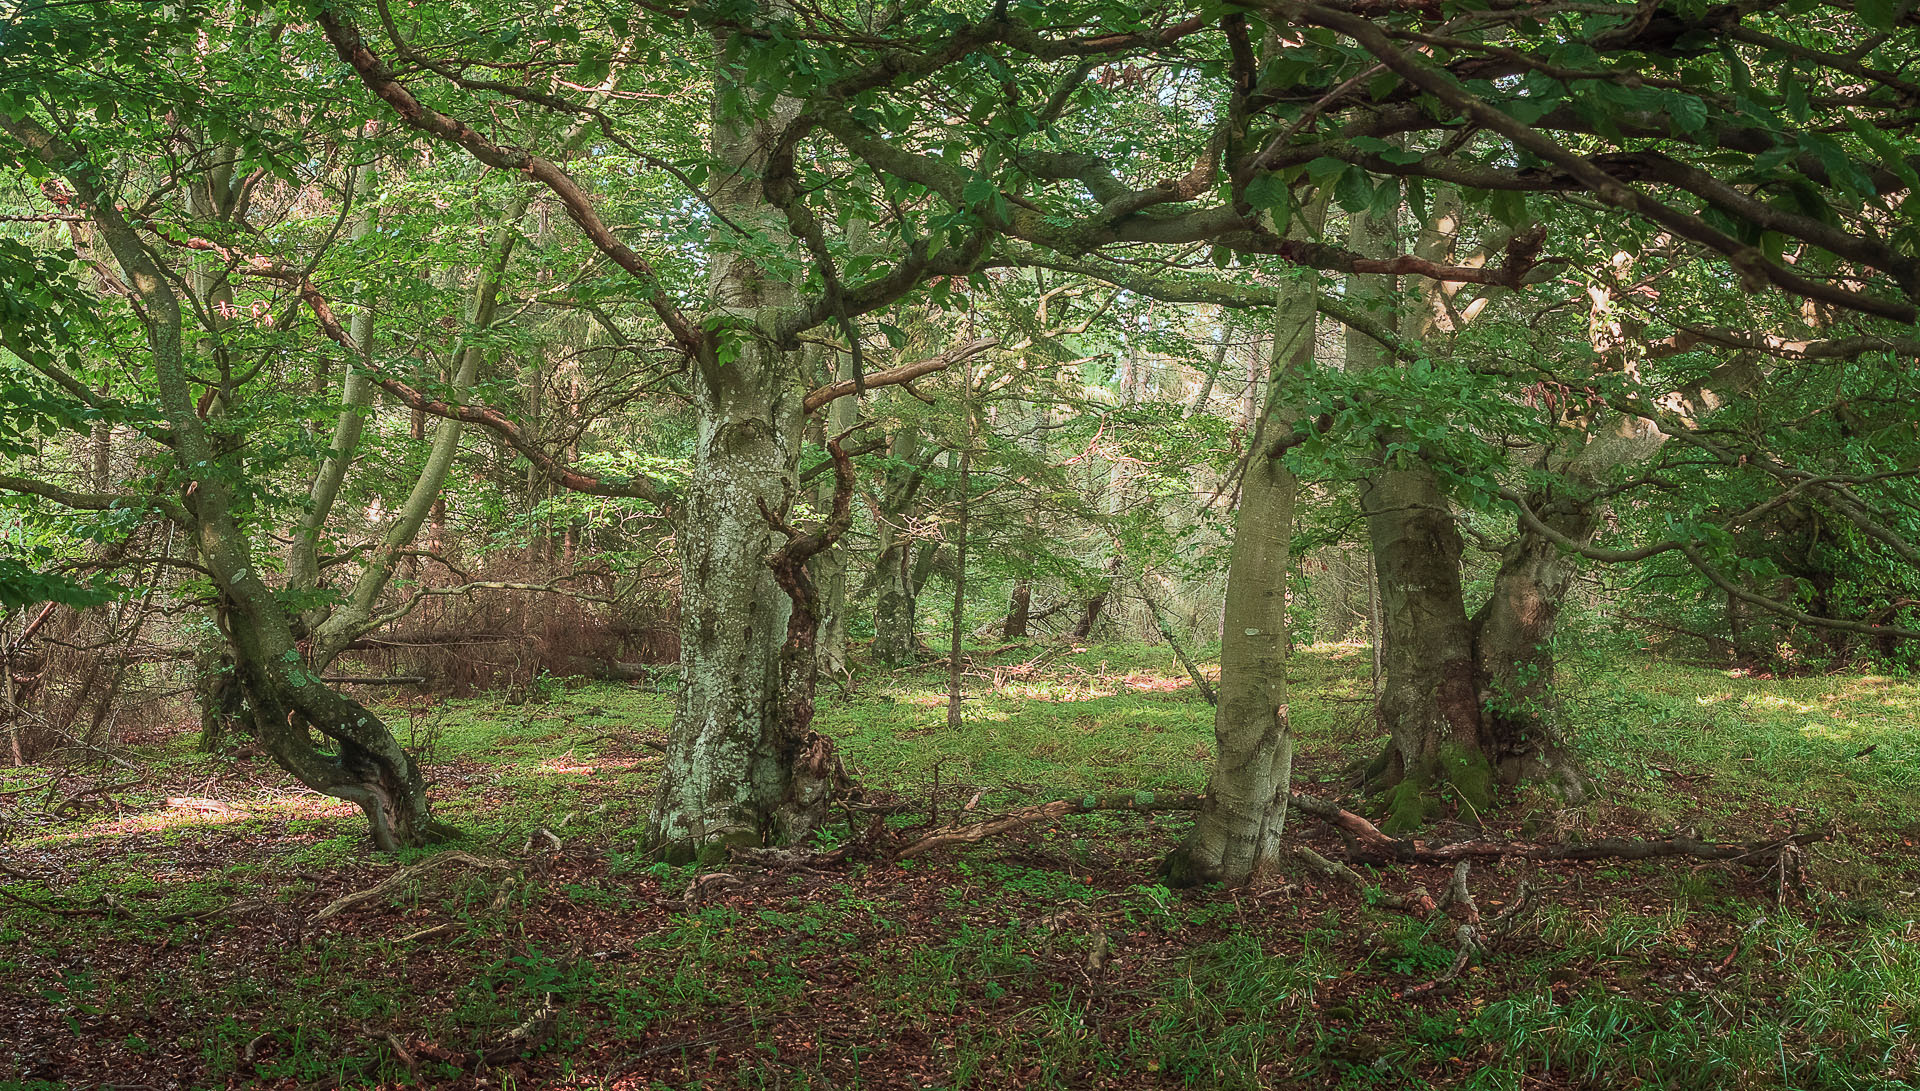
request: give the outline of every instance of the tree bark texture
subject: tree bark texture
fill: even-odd
[[[681,678],[665,762],[650,819],[651,839],[668,860],[689,860],[716,845],[769,843],[802,831],[806,805],[795,800],[796,753],[782,719],[783,655],[793,603],[769,566],[774,544],[766,512],[785,512],[798,487],[797,467],[804,428],[804,363],[799,352],[782,348],[765,333],[796,296],[793,288],[721,229],[710,275],[709,328],[718,328],[717,365],[691,369],[698,434],[691,472],[676,518],[681,577]],[[729,62],[717,47],[712,142],[715,164],[712,205],[734,223],[755,225],[771,239],[787,238],[786,228],[761,186],[770,151],[792,108],[784,105],[757,119],[728,113]]]
[[[1275,331],[1265,408],[1255,427],[1233,527],[1220,657],[1221,671],[1215,715],[1216,753],[1205,798],[1189,838],[1166,859],[1168,881],[1181,885],[1215,881],[1241,886],[1260,881],[1280,864],[1293,754],[1286,676],[1287,636],[1286,589],[1297,482],[1281,459],[1264,457],[1262,437],[1286,426],[1281,406],[1285,371],[1312,360],[1316,309],[1314,277],[1290,279],[1275,301]]]

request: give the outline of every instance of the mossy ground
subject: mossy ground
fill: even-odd
[[[1649,660],[1572,662],[1562,673],[1578,746],[1600,789],[1591,803],[1570,809],[1541,792],[1501,796],[1484,818],[1492,833],[1545,840],[1699,829],[1704,837],[1754,838],[1831,824],[1837,836],[1809,851],[1807,890],[1784,887],[1764,869],[1686,860],[1551,866],[1534,875],[1545,905],[1532,928],[1499,945],[1451,988],[1407,999],[1452,961],[1451,925],[1394,914],[1302,875],[1291,892],[1172,891],[1153,880],[1154,866],[1186,826],[1182,816],[1094,815],[912,860],[706,881],[637,853],[671,693],[614,685],[552,686],[521,708],[486,699],[393,705],[393,722],[427,755],[439,813],[474,835],[463,849],[509,860],[500,872],[448,865],[325,922],[317,909],[432,855],[375,858],[353,810],[293,788],[270,764],[195,756],[181,740],[125,754],[138,769],[15,769],[0,774],[5,903],[0,912],[0,1086],[914,1087],[1054,1087],[1899,1088],[1920,1086],[1909,1026],[1920,1010],[1920,908],[1916,908],[1920,684],[1858,675],[1771,681]],[[865,672],[846,694],[823,693],[821,720],[873,796],[906,803],[899,826],[1090,791],[1199,791],[1212,752],[1211,715],[1164,649],[1104,648],[1072,655],[1017,649],[976,666],[964,730],[944,728],[943,671]],[[1293,708],[1303,786],[1341,796],[1346,765],[1375,749],[1362,647],[1319,647],[1296,656]],[[1511,897],[1525,868],[1476,866],[1472,888],[1489,914]],[[1394,868],[1369,873],[1381,890],[1442,889],[1444,871]],[[1293,833],[1329,856],[1341,847],[1326,830],[1299,824]],[[562,840],[558,853],[527,841],[543,826]],[[527,1049],[511,1033],[538,1015]]]

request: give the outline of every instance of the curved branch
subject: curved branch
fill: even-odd
[[[671,506],[672,498],[662,484],[644,475],[623,481],[612,481],[577,471],[544,451],[519,425],[499,411],[489,407],[454,405],[431,397],[404,382],[368,368],[368,379],[413,409],[439,417],[478,425],[497,435],[556,484],[571,491],[600,496],[643,499],[663,508]],[[362,356],[359,346],[333,313],[325,298],[309,283],[302,283],[298,289],[323,332],[357,359]]]
[[[188,514],[178,502],[158,496],[138,496],[126,494],[82,492],[67,489],[50,483],[13,475],[0,475],[0,490],[40,497],[74,510],[99,511],[157,509],[174,521],[185,524]]]
[[[650,263],[617,239],[595,209],[593,201],[566,172],[548,160],[524,150],[500,145],[461,121],[429,107],[416,98],[366,45],[356,27],[342,19],[335,10],[323,6],[315,18],[340,57],[356,72],[367,87],[390,105],[406,125],[437,139],[457,145],[484,165],[522,173],[549,188],[595,247],[645,285],[646,299],[682,350],[705,368],[717,366],[711,337],[688,320],[667,295]]]
[[[938,356],[888,369],[865,376],[864,380],[852,379],[838,381],[821,386],[808,393],[803,400],[803,412],[811,413],[838,399],[866,389],[907,383],[926,375],[941,371],[1001,344],[997,338],[980,338]]]
[[[1507,138],[1514,146],[1559,168],[1603,202],[1635,214],[1722,254],[1749,284],[1770,283],[1794,295],[1912,325],[1920,313],[1913,303],[1883,299],[1806,278],[1766,259],[1756,248],[1742,243],[1699,218],[1673,208],[1626,184],[1619,178],[1468,91],[1449,74],[1430,68],[1396,46],[1384,31],[1364,17],[1319,4],[1292,0],[1277,0],[1270,6],[1290,18],[1334,30],[1350,37],[1398,75],[1460,115]]]

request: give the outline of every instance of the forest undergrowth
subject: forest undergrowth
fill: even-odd
[[[1446,867],[1361,867],[1362,889],[1304,866],[1257,892],[1168,889],[1154,868],[1189,822],[1183,813],[1079,815],[912,857],[802,866],[666,867],[638,852],[673,695],[644,685],[544,682],[517,707],[490,698],[389,704],[436,784],[436,811],[471,834],[449,852],[374,856],[357,812],[298,787],[264,757],[196,755],[185,732],[75,767],[0,770],[0,1087],[976,1088],[1311,1087],[1899,1089],[1920,1086],[1911,1022],[1920,1011],[1919,683],[1860,674],[1774,680],[1647,659],[1572,660],[1563,672],[1567,711],[1598,791],[1577,808],[1533,792],[1431,831],[1437,840],[1484,836],[1560,844],[1611,836],[1757,841],[1831,828],[1789,867],[1675,858],[1629,862],[1475,863],[1467,885],[1488,920],[1532,901],[1458,973],[1453,922],[1393,905],[1450,886]],[[821,717],[866,793],[827,838],[863,835],[878,815],[901,833],[1099,792],[1199,792],[1212,753],[1211,711],[1164,648],[1111,647],[1061,654],[1020,646],[974,662],[963,730],[945,727],[944,667],[865,672],[822,696]],[[1364,646],[1302,648],[1295,658],[1296,786],[1370,814],[1346,783],[1347,763],[1376,746]],[[1337,833],[1296,813],[1288,837],[1325,858],[1345,858]]]

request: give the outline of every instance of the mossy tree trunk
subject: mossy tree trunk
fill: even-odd
[[[1535,778],[1556,784],[1570,800],[1584,796],[1583,778],[1577,762],[1564,743],[1561,710],[1555,686],[1556,634],[1578,561],[1547,538],[1524,527],[1502,555],[1490,597],[1473,618],[1476,683],[1483,720],[1482,733],[1499,780],[1507,784]],[[1529,505],[1551,528],[1576,541],[1589,541],[1599,520],[1596,505],[1583,498],[1543,489],[1531,496]]]
[[[699,430],[692,468],[675,520],[681,574],[681,679],[665,762],[650,819],[651,841],[670,860],[688,860],[713,846],[782,840],[804,829],[807,804],[795,802],[795,752],[782,714],[784,654],[793,603],[768,564],[775,545],[768,512],[786,512],[798,490],[797,469],[804,429],[805,360],[800,349],[781,346],[767,333],[796,298],[793,269],[740,249],[729,236],[716,233],[707,324],[719,337],[719,366],[690,369]],[[779,107],[758,118],[741,116],[729,102],[735,77],[722,39],[716,49],[711,141],[715,165],[712,203],[732,224],[749,225],[769,239],[787,238],[785,226],[762,188],[773,146],[792,109]],[[806,670],[814,669],[811,637]]]
[[[1386,456],[1359,491],[1376,572],[1380,679],[1376,710],[1391,742],[1368,770],[1368,786],[1387,793],[1386,831],[1405,833],[1450,807],[1471,818],[1492,804],[1495,786],[1542,778],[1577,799],[1583,780],[1571,752],[1562,745],[1553,710],[1553,643],[1576,562],[1545,537],[1524,527],[1502,556],[1490,599],[1469,617],[1462,582],[1463,542],[1437,468],[1423,456],[1405,450]],[[1417,343],[1443,337],[1441,285],[1421,282],[1418,296],[1403,299],[1391,278],[1356,275],[1350,283],[1350,296],[1396,316],[1395,327],[1403,342]],[[1543,489],[1532,498],[1550,527],[1580,542],[1591,538],[1598,512],[1575,483],[1555,493]],[[1415,254],[1433,261],[1448,258],[1459,206],[1456,193],[1439,197],[1413,244]],[[1369,215],[1355,218],[1353,246],[1374,253],[1398,251],[1397,233]],[[1383,346],[1351,331],[1348,336],[1348,367],[1354,371],[1395,365]],[[1565,445],[1542,455],[1564,474],[1576,470],[1585,431],[1572,429]]]

